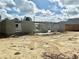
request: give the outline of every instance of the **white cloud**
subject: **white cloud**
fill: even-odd
[[[53,13],[49,10],[45,10],[43,9],[38,11],[40,12],[44,15],[43,16],[53,15]]]
[[[14,0],[0,0],[0,2],[4,5],[3,3],[5,3],[5,6],[8,7],[14,7],[15,5],[15,4]]]
[[[6,5],[6,3],[4,3],[0,2],[0,9],[5,7]]]
[[[34,8],[32,3],[27,1],[28,0],[18,0],[20,1],[15,0],[16,6],[19,10],[20,8],[20,11],[27,14],[28,13],[33,13],[34,12]]]
[[[21,13],[25,15],[22,15],[22,17],[26,15],[28,16],[32,15],[31,16],[36,14],[37,13],[41,13],[42,15],[43,16],[47,17],[48,15],[48,18],[52,18],[51,15],[56,16],[57,17],[61,17],[61,15],[53,15],[54,13],[55,12],[51,12],[48,8],[47,10],[43,9],[38,9],[38,8],[35,3],[31,0],[0,0],[0,13],[4,19],[4,17],[19,17],[19,15],[17,14],[9,14],[8,15],[7,10],[10,11],[12,11],[12,9],[16,11],[17,13],[21,14]],[[76,13],[79,13],[78,9],[79,11],[79,0],[48,0],[49,2],[54,3],[59,3],[57,4],[61,7],[65,6],[67,8],[59,11],[63,12],[62,13],[62,16],[65,16],[70,15],[70,16],[75,14],[76,16]],[[71,4],[71,2],[72,2],[72,3]],[[50,7],[50,6],[49,5],[49,7]],[[42,18],[43,18],[44,17],[42,17]]]
[[[13,18],[12,15],[6,13],[8,12],[4,9],[0,9],[0,14],[2,18],[3,19],[7,17],[12,18]]]
[[[60,0],[63,4],[68,5],[79,5],[79,0]]]

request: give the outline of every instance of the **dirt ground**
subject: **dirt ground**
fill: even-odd
[[[49,35],[45,36],[47,35],[43,36],[39,35],[40,36],[36,35],[26,35],[18,37],[12,37],[4,38],[0,38],[0,59],[57,59],[50,56],[53,56],[53,54],[56,55],[58,54],[62,56],[63,57],[68,56],[65,58],[59,58],[62,59],[69,59],[67,58],[72,59],[79,59],[79,32],[65,32],[63,33],[56,33]]]

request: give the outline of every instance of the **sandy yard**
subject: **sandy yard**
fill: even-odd
[[[58,57],[52,58],[54,57],[53,54],[57,55],[57,54],[61,55],[61,57],[63,57],[68,56],[65,58],[63,59],[75,59],[79,59],[78,55],[79,57],[79,32],[66,32],[64,33],[59,33],[46,36],[31,35],[27,35],[13,38],[14,37],[4,38],[0,38],[0,59],[57,59],[55,58],[59,58]],[[61,58],[59,57],[61,59],[62,59],[64,58]]]

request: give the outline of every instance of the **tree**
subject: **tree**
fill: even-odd
[[[25,15],[24,20],[27,21],[32,21],[32,18],[30,17],[26,17]]]

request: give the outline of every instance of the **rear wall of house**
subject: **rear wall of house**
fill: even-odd
[[[41,32],[48,32],[48,31],[50,28],[49,24],[51,23],[39,23],[38,28],[40,33]]]
[[[1,21],[0,23],[0,34],[1,32]]]
[[[15,23],[11,21],[7,22],[6,23],[6,33],[9,34],[14,34],[16,31]]]
[[[22,27],[22,32],[25,33],[30,33],[34,32],[35,28],[35,24],[31,21],[22,21],[21,25]]]
[[[77,18],[73,19],[69,19],[66,23],[65,21],[65,31],[79,31],[79,19]]]
[[[12,21],[3,21],[1,24],[1,33],[8,35],[16,33],[15,32],[15,23]]]

